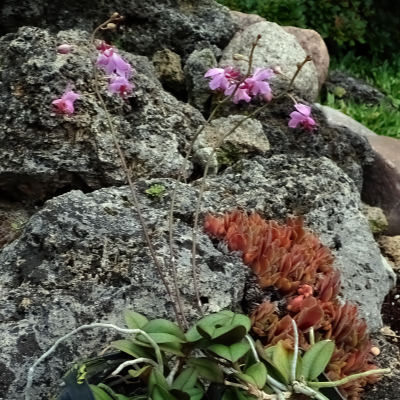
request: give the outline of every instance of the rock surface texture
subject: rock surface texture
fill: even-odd
[[[309,158],[281,155],[276,155],[268,159],[258,156],[249,161],[243,161],[240,169],[233,167],[228,169],[220,176],[208,180],[205,196],[210,207],[217,212],[226,211],[236,207],[260,212],[267,219],[278,219],[283,220],[290,214],[305,216],[306,225],[319,234],[324,244],[332,249],[336,257],[336,266],[342,274],[342,292],[344,299],[357,302],[370,327],[377,330],[381,323],[380,310],[385,294],[394,284],[394,274],[383,265],[379,250],[368,227],[368,222],[361,211],[360,196],[353,182],[336,166],[326,158]]]
[[[385,95],[377,89],[373,87],[366,82],[362,80],[349,75],[344,72],[335,70],[330,72],[329,77],[325,83],[327,91],[333,93],[338,97],[345,99],[349,99],[359,103],[368,104],[378,104],[385,99]]]
[[[20,400],[26,383],[26,373],[31,364],[54,343],[56,339],[82,324],[96,321],[116,323],[122,327],[121,312],[128,308],[147,314],[150,318],[173,315],[170,302],[147,250],[136,214],[131,205],[129,189],[107,188],[86,195],[79,191],[73,191],[48,201],[42,210],[32,217],[20,238],[4,249],[0,257],[0,336],[2,340],[2,351],[0,355],[0,398]],[[201,296],[209,313],[226,308],[238,308],[243,295],[246,271],[239,259],[216,250],[209,237],[201,233],[198,239],[198,246]],[[72,362],[83,351],[95,354],[117,335],[113,332],[94,331],[71,340],[39,367],[35,381],[33,398],[49,398],[51,390],[56,389],[67,363]],[[153,200],[143,194],[148,185],[141,182],[138,186],[144,217],[148,223],[159,259],[169,258],[168,227],[169,196]],[[187,224],[180,221],[175,232],[177,275],[187,315],[193,320],[194,295],[191,276],[191,230]],[[190,217],[194,210],[196,191],[183,184],[178,191],[177,217]],[[173,185],[164,182],[170,194]]]
[[[215,67],[224,48],[220,65],[232,64],[233,53],[247,54],[257,34],[263,35],[254,55],[254,67],[280,66],[289,77],[306,55],[296,39],[276,24],[264,21],[236,27],[227,9],[210,0],[168,0],[164,1],[120,0],[97,2],[82,0],[62,1],[5,0],[0,7],[0,128],[0,220],[0,260],[0,400],[23,400],[28,367],[59,338],[82,324],[101,321],[122,325],[121,313],[128,307],[151,317],[173,317],[172,306],[151,259],[126,181],[107,120],[94,89],[93,63],[96,53],[88,43],[91,30],[115,11],[125,14],[125,24],[107,38],[123,48],[119,54],[137,70],[132,80],[137,89],[125,99],[107,94],[107,81],[99,70],[99,87],[104,96],[118,140],[125,155],[159,261],[170,258],[168,238],[170,200],[188,144],[205,121],[214,102],[203,75],[208,68]],[[342,272],[342,298],[358,304],[372,331],[380,327],[380,309],[384,296],[393,283],[393,274],[383,261],[361,209],[360,194],[366,173],[373,164],[375,155],[367,139],[346,126],[333,125],[316,106],[310,106],[318,128],[312,132],[287,127],[294,101],[275,97],[268,107],[245,121],[216,153],[214,175],[206,180],[200,222],[206,213],[221,213],[239,208],[283,222],[289,214],[304,217],[306,226],[316,232],[336,256],[336,267]],[[232,127],[255,110],[256,104],[228,105],[196,140],[194,155],[185,166],[185,183],[178,183],[174,236],[178,283],[188,319],[196,319],[191,264],[193,218],[202,175],[212,145]],[[200,225],[197,235],[197,258],[200,294],[206,313],[226,308],[240,310],[249,274],[240,257],[203,233]],[[96,354],[117,336],[116,332],[89,331],[65,343],[36,370],[32,399],[47,399],[54,395],[69,362]],[[298,100],[305,104],[318,95],[318,74],[313,63],[307,63],[294,84]],[[80,96],[73,115],[56,114],[50,103],[61,96],[69,83]],[[280,74],[272,84],[275,95],[288,83]],[[59,44],[71,44],[70,54],[57,54]],[[145,191],[157,184],[164,189],[152,197]],[[165,59],[176,61],[174,70],[166,68]],[[167,270],[167,280],[172,280],[172,272]],[[154,59],[159,75],[150,60]]]
[[[182,56],[186,56],[194,50],[197,43],[206,42],[222,47],[226,45],[234,33],[235,27],[228,10],[212,0],[165,0],[161,1],[125,0],[114,0],[107,2],[94,2],[90,0],[71,0],[67,2],[60,0],[45,0],[38,2],[34,0],[21,0],[16,7],[15,0],[5,0],[0,7],[0,34],[15,31],[17,27],[28,25],[51,29],[56,32],[70,28],[83,29],[90,32],[113,13],[118,12],[125,17],[124,27],[114,34],[113,39],[119,41],[124,49],[138,54],[150,56],[156,51],[166,47]]]
[[[235,54],[240,54],[248,57],[252,44],[256,39],[258,35],[262,35],[254,52],[253,63],[254,68],[280,67],[282,71],[290,80],[297,68],[297,64],[302,62],[307,55],[294,36],[289,34],[285,30],[275,23],[264,21],[249,26],[242,31],[237,32],[229,44],[223,51],[222,57],[219,63],[220,66],[237,65],[244,73],[247,68],[247,61],[235,61],[233,58]],[[317,72],[313,63],[309,62],[303,67],[294,84],[294,89],[299,96],[310,101],[314,101],[318,94],[318,77]],[[286,89],[289,80],[280,74],[270,81],[273,89],[278,90]]]
[[[0,76],[3,84],[0,93],[0,114],[4,116],[0,121],[0,188],[11,197],[23,195],[27,198],[46,198],[55,193],[73,188],[88,190],[113,185],[119,185],[125,182],[113,141],[104,113],[94,92],[92,62],[96,55],[87,43],[89,35],[82,31],[63,31],[54,36],[45,30],[29,27],[20,29],[18,33],[6,35],[0,39]],[[138,71],[133,80],[139,87],[127,101],[114,96],[104,95],[117,130],[119,139],[133,176],[177,176],[183,158],[179,150],[184,144],[187,137],[191,137],[203,118],[195,109],[164,91],[156,77],[154,69],[145,57],[122,54]],[[67,85],[72,83],[82,99],[76,102],[75,112],[73,116],[56,115],[51,107],[51,102],[62,95]],[[59,43],[70,43],[74,50],[69,54],[59,54],[54,50]],[[106,82],[100,88],[106,93]],[[188,162],[187,173],[192,168]]]
[[[388,221],[387,233],[393,235],[400,234],[400,140],[398,139],[378,135],[350,117],[340,112],[329,107],[316,104],[325,117],[329,126],[334,127],[341,127],[367,139],[374,153],[372,162],[365,166],[364,173],[363,198],[367,203],[382,208]]]
[[[290,26],[286,26],[282,28],[288,33],[294,35],[301,46],[305,51],[307,55],[310,55],[315,66],[317,71],[318,76],[319,88],[321,88],[325,81],[328,75],[329,64],[330,60],[329,53],[326,45],[320,34],[314,30],[310,29],[304,29]]]

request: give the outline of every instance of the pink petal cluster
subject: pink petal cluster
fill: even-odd
[[[292,128],[296,128],[300,126],[304,129],[311,132],[316,128],[316,124],[315,120],[311,116],[311,107],[303,104],[297,103],[294,108],[298,111],[294,111],[290,114],[290,118],[288,126]]]
[[[97,47],[99,54],[96,63],[98,67],[104,70],[107,75],[109,75],[109,83],[108,88],[110,92],[118,94],[124,98],[130,94],[135,87],[129,80],[134,72],[133,67],[120,56],[115,48],[102,41]]]
[[[207,71],[205,75],[206,78],[210,78],[209,87],[213,90],[217,90],[221,91],[228,96],[233,95],[233,102],[236,104],[242,101],[249,103],[253,98],[260,97],[266,101],[270,101],[272,98],[272,92],[268,80],[274,76],[274,71],[270,69],[257,68],[252,75],[243,80],[243,78],[240,73],[232,67],[228,67],[224,68],[213,68]]]
[[[110,79],[108,87],[108,89],[111,93],[118,94],[122,97],[125,98],[130,93],[131,93],[135,86],[131,83],[123,76],[113,75]]]
[[[74,113],[74,102],[81,97],[80,96],[80,95],[76,93],[69,88],[69,86],[68,85],[64,93],[60,99],[55,99],[57,100],[52,101],[52,103],[58,113],[70,115]]]

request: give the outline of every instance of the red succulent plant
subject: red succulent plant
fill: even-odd
[[[347,303],[343,305],[337,297],[340,284],[339,272],[333,268],[334,258],[329,248],[323,245],[315,234],[305,229],[301,218],[289,218],[284,225],[272,220],[267,221],[257,214],[249,214],[239,211],[233,211],[221,217],[207,215],[204,226],[207,233],[225,241],[230,251],[240,251],[244,263],[250,267],[258,279],[261,288],[275,287],[286,298],[286,313],[280,312],[276,304],[268,301],[263,302],[250,314],[254,332],[266,346],[274,345],[282,339],[288,348],[293,346],[291,318],[295,320],[298,327],[300,346],[306,350],[309,346],[309,329],[313,328],[316,340],[331,339],[335,341],[335,351],[326,371],[330,379],[337,380],[349,375],[375,368],[370,350],[372,346],[368,336],[366,322],[358,317],[356,306]],[[375,374],[365,378],[356,380],[339,387],[349,400],[359,400],[364,385],[375,382],[379,379]]]

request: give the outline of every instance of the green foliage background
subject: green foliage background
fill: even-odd
[[[382,0],[217,0],[232,9],[248,13],[255,13],[270,21],[280,24],[314,29],[321,34],[328,46],[331,58],[331,69],[340,69],[366,81],[381,90],[387,96],[387,101],[375,106],[371,106],[343,100],[331,93],[321,100],[326,104],[341,111],[362,123],[378,134],[396,137],[400,137],[400,1]]]

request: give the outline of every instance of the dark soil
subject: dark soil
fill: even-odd
[[[397,280],[397,284],[386,297],[382,307],[382,316],[384,327],[381,331],[381,334],[377,335],[373,338],[375,342],[382,352],[376,359],[378,365],[383,368],[391,368],[391,374],[383,377],[381,381],[374,385],[366,388],[365,393],[364,400],[400,400],[400,392],[399,388],[400,380],[400,270],[396,269]]]

